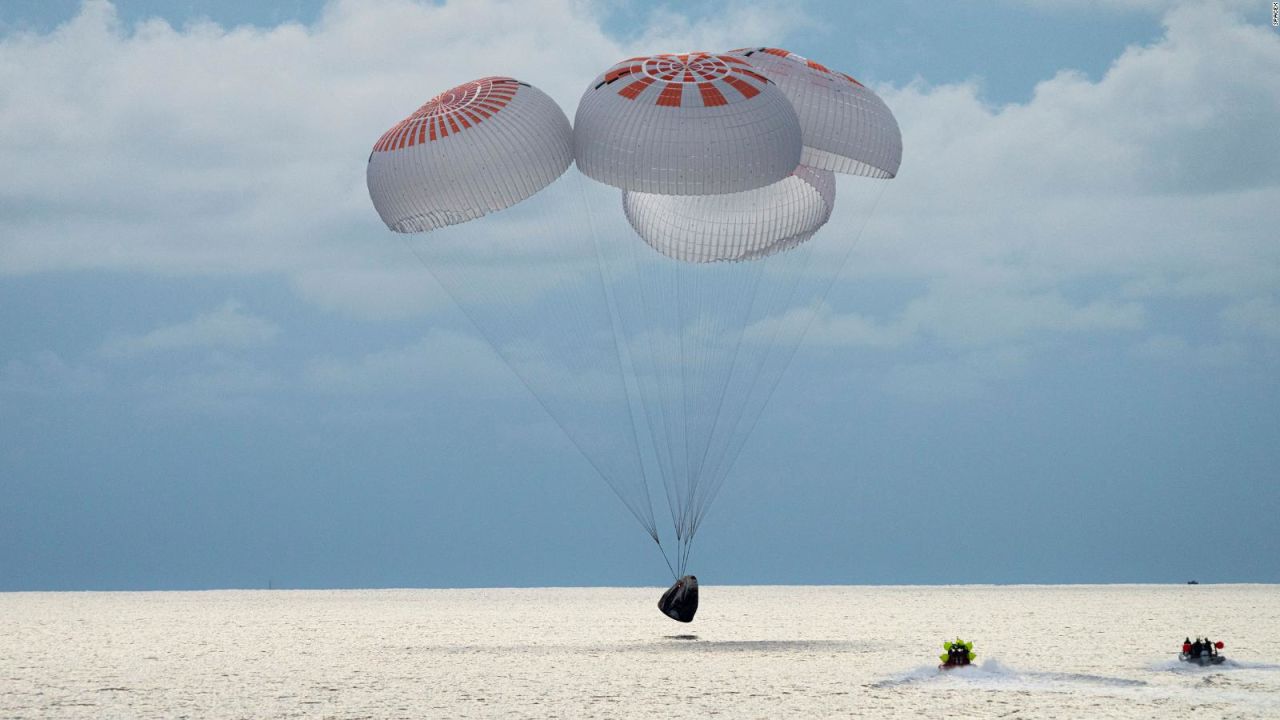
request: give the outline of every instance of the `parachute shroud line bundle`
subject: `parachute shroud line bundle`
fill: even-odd
[[[677,620],[696,612],[697,580],[685,575],[692,540],[825,299],[887,179],[897,175],[903,146],[896,122],[881,98],[852,77],[777,48],[747,48],[719,54],[702,52],[635,57],[613,65],[587,84],[572,125],[550,96],[516,78],[486,77],[441,93],[379,137],[370,155],[366,179],[373,203],[388,228],[406,235],[408,244],[490,344],[661,548],[677,581],[659,606]],[[675,543],[669,556],[652,509],[656,494],[667,502]],[[836,211],[836,195],[842,197],[842,233],[820,233]],[[556,182],[576,162],[575,178]]]

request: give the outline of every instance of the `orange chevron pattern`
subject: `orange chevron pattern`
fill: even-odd
[[[608,71],[597,89],[623,79],[629,79],[616,90],[619,95],[633,101],[655,83],[662,83],[662,88],[653,101],[657,105],[667,107],[693,106],[692,98],[699,97],[703,107],[723,106],[735,101],[748,100],[759,94],[761,88],[770,81],[739,58],[702,52],[667,54],[627,59]]]
[[[373,152],[386,152],[411,147],[416,144],[435,141],[477,125],[501,110],[514,98],[520,83],[510,77],[487,77],[455,87],[434,97],[407,118],[398,123],[381,136],[373,148]]]
[[[804,63],[809,68],[831,77],[846,80],[863,88],[861,83],[851,76],[844,73],[833,71],[821,64],[781,48],[760,47],[758,48],[742,48],[730,51],[743,53],[749,56],[752,52],[760,52]]]

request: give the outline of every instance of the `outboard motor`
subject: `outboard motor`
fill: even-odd
[[[687,575],[677,580],[662,596],[658,603],[659,609],[666,615],[677,621],[687,623],[692,621],[698,608],[698,588],[696,576]]]

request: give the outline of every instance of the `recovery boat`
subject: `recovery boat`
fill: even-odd
[[[1226,646],[1222,641],[1211,642],[1207,640],[1201,641],[1198,637],[1195,643],[1184,642],[1181,651],[1178,655],[1180,661],[1204,666],[1223,664],[1225,657],[1219,651]]]

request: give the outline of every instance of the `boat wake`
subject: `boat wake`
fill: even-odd
[[[1235,661],[1228,659],[1223,664],[1223,666],[1229,666],[1242,669],[1275,671],[1280,670],[1280,664],[1270,663],[1263,663],[1247,661]]]
[[[1163,660],[1150,665],[1150,670],[1193,674],[1201,674],[1231,670],[1260,670],[1271,671],[1280,670],[1280,664],[1235,660],[1227,657],[1222,663],[1215,665],[1201,666],[1197,664],[1185,662],[1177,659]]]
[[[1140,687],[1149,684],[1142,680],[1081,673],[1034,671],[1019,671],[1006,665],[995,659],[988,659],[979,664],[944,671],[934,666],[924,666],[874,684],[871,687],[890,687],[915,683],[940,682],[985,686],[993,689],[1002,687],[1015,688],[1037,687],[1050,690],[1057,686],[1082,684],[1109,687]]]
[[[940,669],[936,664],[919,667],[904,673],[874,683],[871,687],[890,687],[909,684],[954,679],[961,681],[1008,678],[1017,677],[1017,674],[994,659],[988,659],[979,663],[947,670]]]

